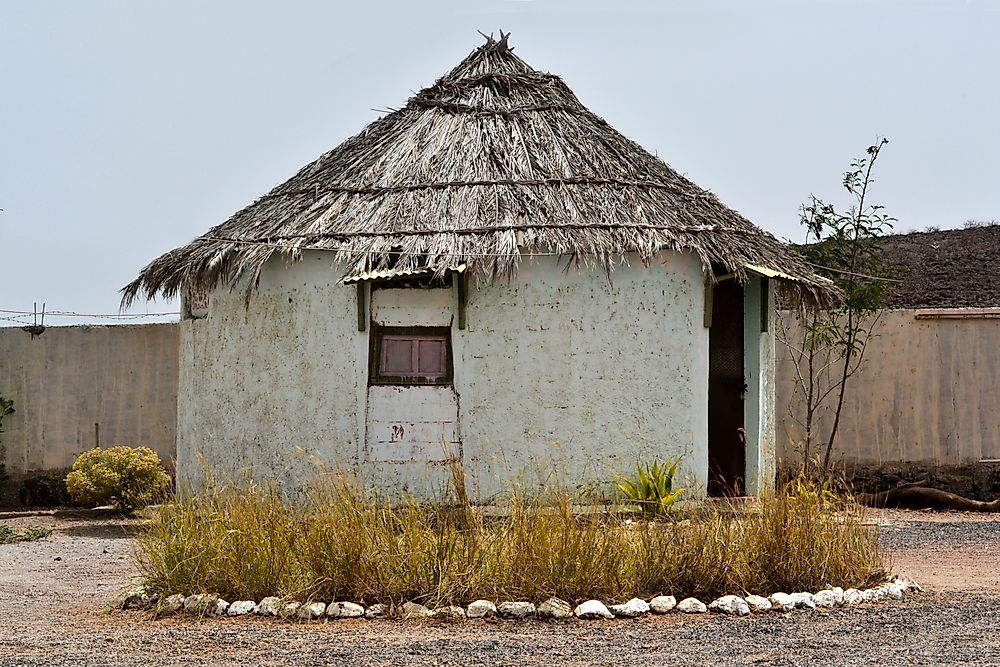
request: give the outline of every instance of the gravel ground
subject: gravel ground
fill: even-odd
[[[54,536],[36,543],[0,546],[0,665],[203,665],[207,664],[320,665],[335,663],[358,665],[542,665],[638,664],[866,665],[959,664],[1000,665],[1000,518],[957,513],[895,512],[877,513],[884,545],[891,554],[895,570],[915,577],[927,591],[905,601],[872,604],[857,608],[735,618],[670,616],[604,623],[570,623],[342,621],[309,625],[293,625],[255,618],[198,620],[180,617],[156,620],[137,612],[107,612],[112,600],[136,575],[129,557],[128,525],[116,520],[45,515],[0,521],[20,527],[29,523],[53,527]]]

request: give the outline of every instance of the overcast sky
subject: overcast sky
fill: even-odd
[[[1000,4],[987,0],[674,1],[508,0],[330,2],[322,1],[89,0],[0,0],[0,248],[0,310],[30,310],[35,300],[51,310],[117,314],[120,290],[150,260],[206,231],[362,127],[436,79],[483,41],[476,31],[509,30],[516,53],[537,68],[560,74],[590,109],[761,226],[786,239],[801,240],[797,210],[810,193],[843,202],[840,174],[880,134],[891,140],[880,161],[874,198],[899,219],[898,230],[961,226],[966,220],[1000,218]],[[135,306],[133,313],[177,310],[173,301]]]

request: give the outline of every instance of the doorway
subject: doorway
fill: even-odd
[[[745,496],[746,455],[744,421],[744,401],[746,394],[744,363],[744,290],[737,280],[731,277],[714,285],[711,309],[711,324],[709,332],[708,447],[709,472],[707,492],[709,496]]]

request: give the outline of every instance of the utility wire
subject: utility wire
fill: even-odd
[[[82,313],[70,311],[45,311],[45,316],[71,317],[113,319],[138,319],[152,317],[179,315],[179,311],[151,313],[127,314],[104,314]],[[25,311],[6,309],[0,309],[0,313],[11,314],[19,317],[30,316],[37,314],[30,311]],[[13,321],[15,318],[1,318]]]
[[[879,281],[898,283],[903,283],[904,281],[900,279],[895,279],[891,278],[874,276],[866,274],[837,269],[820,265],[807,261],[806,263],[812,267],[845,275]]]

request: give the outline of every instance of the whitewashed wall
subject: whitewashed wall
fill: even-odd
[[[776,472],[775,431],[775,332],[777,325],[775,318],[774,284],[764,294],[760,276],[751,276],[744,288],[744,371],[747,387],[746,400],[744,406],[746,437],[746,489],[748,494],[757,495],[767,490],[773,482]],[[766,331],[762,331],[761,308],[767,309]]]
[[[452,325],[458,439],[472,494],[483,499],[505,491],[514,478],[530,483],[605,481],[616,471],[629,471],[638,460],[681,455],[687,482],[703,489],[707,479],[707,404],[708,330],[703,327],[704,278],[696,258],[669,253],[647,270],[637,263],[615,271],[610,284],[602,271],[565,271],[553,257],[524,262],[511,282],[469,286],[466,330],[457,329],[454,290],[374,290],[368,307],[374,321],[398,325]],[[178,430],[178,469],[182,477],[195,482],[203,469],[227,477],[251,472],[257,479],[276,478],[289,489],[312,476],[315,462],[363,471],[368,482],[422,493],[443,485],[448,471],[439,463],[405,462],[382,447],[386,411],[413,403],[390,395],[398,390],[367,386],[369,332],[357,331],[356,289],[338,284],[342,273],[323,253],[308,253],[300,264],[272,263],[266,267],[257,293],[246,311],[241,291],[218,290],[213,294],[208,319],[182,322]],[[767,414],[767,379],[762,379],[761,409]],[[773,342],[766,336],[759,341],[764,353]],[[765,462],[754,467],[758,474],[768,473]]]
[[[480,496],[502,491],[509,475],[524,475],[527,481],[544,481],[556,472],[564,483],[607,480],[613,471],[630,471],[638,460],[681,456],[686,476],[699,488],[707,483],[707,395],[708,333],[703,324],[705,279],[695,257],[671,254],[647,270],[637,264],[615,272],[610,286],[602,272],[566,273],[552,260],[524,264],[512,284],[470,292],[467,314],[468,329],[455,335],[456,385],[461,403],[464,456],[476,473]]]

